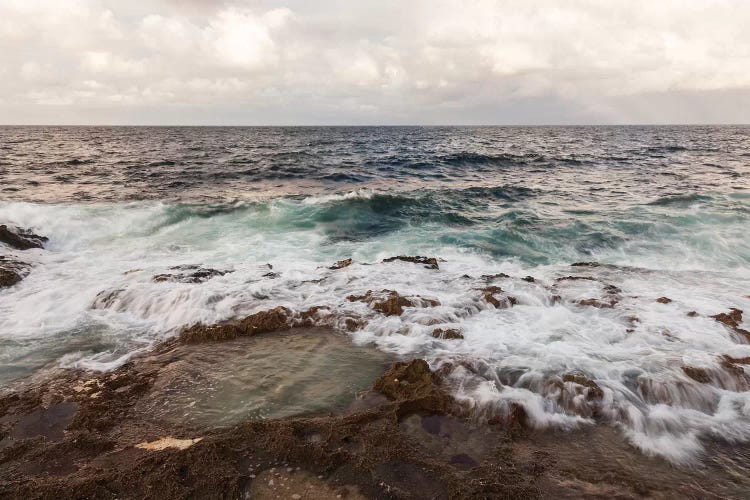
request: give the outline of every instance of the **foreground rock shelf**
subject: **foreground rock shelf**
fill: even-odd
[[[0,497],[23,498],[242,498],[249,494],[254,498],[570,498],[613,496],[620,498],[689,496],[694,497],[737,497],[750,486],[750,453],[743,447],[714,446],[711,457],[698,469],[678,469],[660,460],[648,458],[623,443],[621,436],[608,427],[594,427],[571,433],[534,431],[525,427],[522,413],[484,425],[473,420],[466,408],[450,396],[440,372],[433,372],[424,360],[403,360],[386,367],[383,359],[372,359],[372,366],[382,365],[380,377],[374,371],[372,387],[348,403],[282,417],[254,418],[233,424],[219,419],[190,419],[191,412],[200,412],[200,405],[183,405],[184,414],[169,416],[154,409],[153,402],[177,397],[179,374],[205,372],[212,362],[217,380],[226,376],[216,360],[222,358],[232,372],[238,359],[261,349],[278,350],[278,342],[295,337],[323,339],[309,351],[324,350],[347,339],[331,340],[332,331],[295,327],[289,330],[219,342],[192,344],[176,340],[166,342],[111,373],[92,373],[75,370],[53,370],[41,373],[0,392]],[[331,366],[330,379],[337,383],[351,377]],[[744,475],[730,475],[722,460],[731,455],[735,472],[744,471]],[[271,374],[251,364],[247,371],[260,379]],[[339,359],[352,356],[348,350]]]

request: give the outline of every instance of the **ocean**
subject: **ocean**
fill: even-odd
[[[453,394],[485,419],[521,404],[533,427],[569,429],[604,423],[618,428],[625,439],[646,454],[685,464],[699,456],[707,439],[741,443],[750,439],[750,392],[739,362],[726,361],[750,356],[750,281],[750,126],[590,127],[214,127],[0,127],[0,223],[31,229],[49,238],[45,249],[0,251],[32,264],[32,272],[17,285],[0,290],[0,384],[7,384],[49,365],[109,370],[196,322],[213,323],[281,306],[297,312],[324,305],[355,345],[370,345],[396,358],[425,358],[435,370],[450,363]],[[401,314],[382,314],[355,297],[387,290],[413,299]],[[219,271],[199,283],[170,278],[199,268]],[[732,308],[749,312],[732,327],[712,317]],[[436,257],[437,266],[399,260],[383,261],[394,256]],[[437,328],[459,332],[460,339],[435,338]],[[356,328],[346,328],[342,318],[361,318]],[[332,264],[347,259],[353,262],[336,270]]]

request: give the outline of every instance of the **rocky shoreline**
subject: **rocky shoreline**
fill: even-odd
[[[187,336],[164,342],[112,372],[100,373],[58,368],[41,372],[0,391],[0,498],[354,498],[598,498],[671,498],[678,492],[688,498],[718,498],[735,494],[749,485],[747,475],[740,479],[717,467],[678,470],[659,459],[648,458],[609,435],[606,427],[571,433],[540,432],[528,428],[521,408],[501,419],[479,424],[468,409],[450,395],[445,384],[446,368],[434,372],[421,358],[395,362],[374,382],[372,387],[344,410],[282,418],[254,419],[231,427],[169,422],[156,416],[139,403],[147,397],[170,397],[157,382],[192,349],[202,349]],[[736,467],[750,465],[748,452],[741,447],[730,450]],[[699,485],[691,477],[720,478],[726,480]],[[296,326],[287,331],[291,335],[301,334],[308,327]],[[227,346],[242,339],[221,339],[214,345]],[[622,455],[595,460],[601,453]],[[259,337],[278,334],[268,329]]]

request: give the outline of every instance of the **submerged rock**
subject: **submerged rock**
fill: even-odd
[[[9,287],[15,285],[23,279],[29,274],[31,265],[5,256],[0,256],[0,288]]]
[[[170,270],[178,272],[153,275],[152,282],[173,282],[197,284],[202,283],[216,276],[222,276],[233,271],[225,270],[220,270],[209,268],[202,268],[197,265],[183,265],[171,267]]]
[[[656,299],[656,302],[663,304],[668,304],[672,302],[672,300],[667,297],[660,297]]]
[[[353,262],[352,258],[346,258],[348,259],[341,260],[329,267],[329,269],[334,270],[336,270],[344,268],[350,266]]]
[[[730,308],[729,313],[721,313],[710,317],[730,328],[735,333],[742,336],[746,341],[750,342],[750,331],[740,328],[739,326],[742,321],[743,311],[736,308]]]
[[[396,260],[420,264],[424,264],[426,268],[433,269],[439,269],[438,261],[436,257],[413,256],[397,256],[393,257],[390,257],[383,260],[384,263],[396,261]]]
[[[582,306],[588,306],[598,308],[608,308],[606,309],[613,308],[617,304],[617,300],[613,299],[603,300],[592,298],[589,299],[585,299],[577,301],[577,305],[578,304]]]
[[[387,316],[400,316],[404,311],[404,307],[412,307],[423,306],[432,307],[439,306],[440,302],[435,299],[429,299],[418,296],[406,297],[402,296],[396,291],[384,289],[380,292],[375,292],[369,289],[365,295],[351,295],[346,298],[352,302],[364,302],[370,305],[371,308]]]
[[[450,340],[464,339],[464,337],[460,330],[456,329],[446,329],[438,328],[431,331],[431,336],[439,339]]]
[[[234,321],[212,325],[197,324],[183,331],[180,336],[180,340],[186,343],[195,343],[215,341],[231,340],[243,336],[250,336],[258,334],[289,329],[292,318],[292,314],[289,309],[280,306],[273,309],[259,312],[238,321]]]
[[[476,289],[483,293],[482,300],[491,304],[498,309],[507,309],[517,304],[517,299],[514,297],[505,295],[497,296],[504,293],[501,287],[495,286],[489,286],[484,288]]]
[[[689,311],[687,314],[688,317],[697,317],[699,315],[696,310],[695,312],[693,309],[693,311]]]
[[[34,233],[27,229],[15,228],[12,230],[6,225],[0,225],[0,242],[4,243],[18,250],[25,250],[33,248],[43,248],[48,239],[47,237],[41,236]]]
[[[604,397],[604,393],[600,386],[592,380],[581,374],[574,373],[563,374],[562,378],[563,382],[568,382],[576,384],[584,388],[587,400],[591,401],[594,400],[600,400]]]
[[[712,381],[706,369],[690,366],[683,366],[682,369],[685,374],[692,379],[698,382],[703,383],[708,383]]]

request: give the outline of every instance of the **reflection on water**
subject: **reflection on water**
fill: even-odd
[[[210,425],[228,425],[249,419],[281,417],[335,408],[344,408],[353,401],[357,393],[372,386],[373,381],[382,373],[390,358],[372,347],[354,345],[348,337],[320,329],[310,329],[239,339],[235,341],[204,344],[180,347],[177,358],[162,370],[151,391],[139,404],[156,417],[181,422]]]

